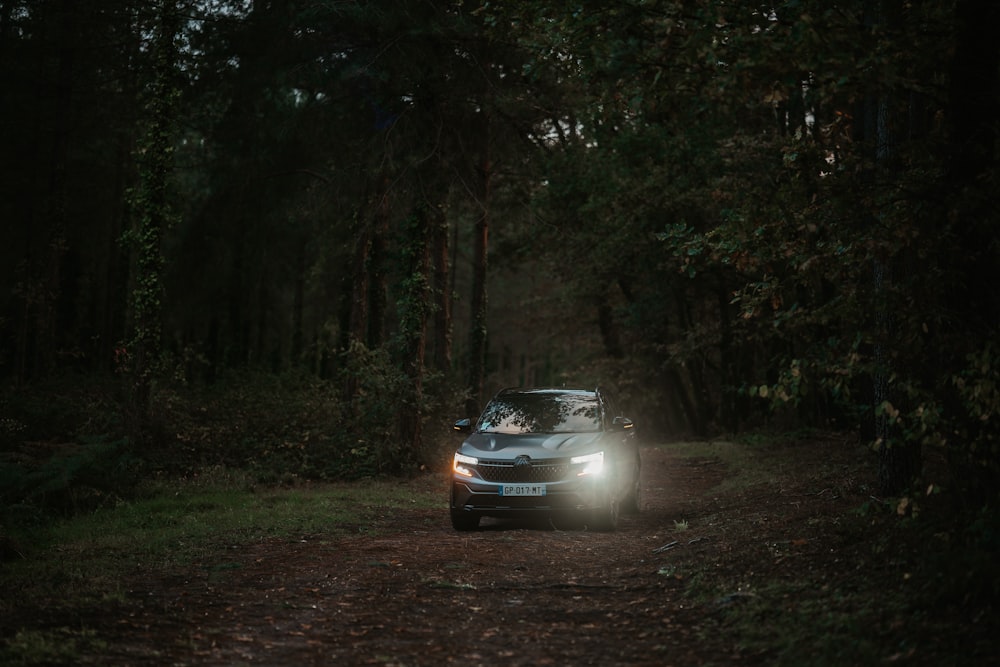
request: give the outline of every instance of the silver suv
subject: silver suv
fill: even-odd
[[[640,458],[633,422],[619,413],[608,393],[601,389],[530,388],[501,390],[488,404],[474,426],[469,418],[455,422],[455,429],[469,434],[454,455],[450,499],[451,522],[457,531],[476,530],[482,516],[507,517],[541,514],[566,514],[581,519],[590,530],[615,531],[620,511],[638,512],[640,500]]]

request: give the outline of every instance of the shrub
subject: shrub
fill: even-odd
[[[0,463],[0,504],[5,510],[5,523],[20,523],[37,519],[44,512],[71,514],[116,502],[133,487],[138,478],[139,461],[130,453],[125,439],[109,440],[101,438],[90,438],[81,443],[71,443],[36,449],[33,454],[45,456],[36,460],[23,455],[20,459],[11,457]]]

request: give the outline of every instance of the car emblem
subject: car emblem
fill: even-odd
[[[530,467],[532,464],[530,457],[525,455],[521,455],[516,457],[513,464],[514,468],[521,468]]]

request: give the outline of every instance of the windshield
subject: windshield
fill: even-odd
[[[530,433],[564,433],[593,432],[601,430],[599,405],[596,396],[590,393],[577,394],[550,392],[526,392],[506,394],[492,400],[479,420],[478,430],[487,433],[517,434]]]

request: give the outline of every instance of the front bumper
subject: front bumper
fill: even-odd
[[[451,507],[452,512],[462,511],[484,516],[498,517],[519,516],[543,513],[584,512],[597,509],[607,504],[608,490],[603,479],[577,479],[546,484],[545,496],[501,496],[501,484],[454,475],[452,480]]]

